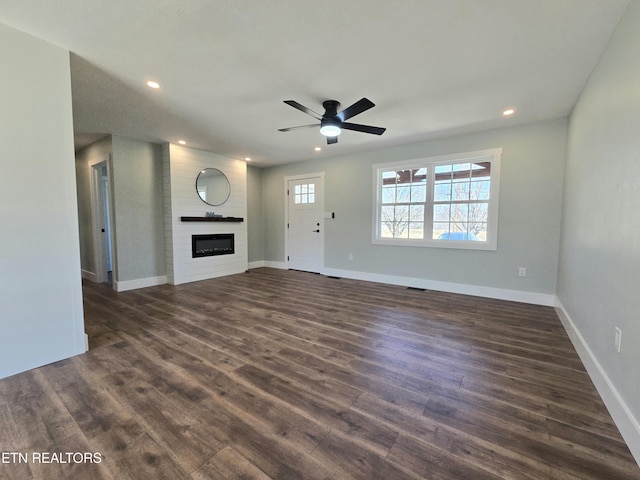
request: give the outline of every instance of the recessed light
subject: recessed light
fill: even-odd
[[[158,89],[160,88],[160,84],[158,82],[149,80],[151,81],[147,81],[146,84],[147,86],[153,89]]]
[[[245,157],[245,161],[251,161],[251,158],[249,157]]]
[[[316,147],[313,149],[317,152],[318,152],[322,150],[321,147]]]
[[[186,145],[186,141],[182,140],[180,140],[177,142],[181,145]]]
[[[509,116],[514,114],[515,112],[515,110],[513,109],[508,109],[503,111],[503,116]]]

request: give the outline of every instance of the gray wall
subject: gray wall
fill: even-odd
[[[262,174],[263,170],[249,165],[247,167],[247,219],[248,241],[248,262],[258,262],[264,260],[264,248],[265,240],[262,189]]]
[[[325,220],[325,267],[330,268],[548,294],[555,294],[566,134],[566,118],[524,126],[503,128],[474,134],[464,135],[357,154],[263,169],[264,241],[264,260],[284,262],[284,176],[325,171],[325,210],[337,213],[335,220]],[[503,147],[501,172],[498,250],[494,252],[436,248],[371,245],[372,216],[372,164],[486,149]],[[519,266],[527,267],[528,277],[517,277]],[[354,261],[347,261],[348,253],[354,253]],[[258,237],[249,240],[258,242]]]
[[[622,399],[636,419],[636,430],[640,416],[640,315],[640,101],[640,2],[632,1],[627,9],[574,109],[569,122],[563,210],[563,222],[558,281],[558,297],[582,337]],[[614,330],[616,326],[623,330],[622,350],[619,355],[614,348]]]
[[[113,180],[112,185],[114,210],[113,214],[115,225],[116,281],[121,282],[162,276],[166,274],[165,263],[163,193],[162,146],[118,136],[112,136],[112,170]]]
[[[0,24],[0,57],[3,61],[0,79],[0,198],[0,378],[43,365],[84,352],[85,345],[80,268],[79,236],[74,161],[69,52],[53,45]]]
[[[76,170],[78,198],[80,241],[82,270],[95,274],[91,204],[91,181],[89,163],[104,159],[106,155],[111,154],[111,199],[114,237],[116,242],[112,247],[114,266],[114,281],[119,282],[151,278],[166,275],[164,233],[162,169],[162,153],[159,145],[118,136],[109,136],[81,150],[76,153]]]

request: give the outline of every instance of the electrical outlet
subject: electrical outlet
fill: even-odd
[[[526,267],[519,267],[518,272],[518,276],[522,277],[526,277],[527,275],[527,271]]]
[[[620,328],[614,326],[615,330],[615,338],[614,343],[617,353],[621,353],[621,346],[622,332]]]
[[[353,253],[348,253],[348,260],[351,261],[353,260]]]

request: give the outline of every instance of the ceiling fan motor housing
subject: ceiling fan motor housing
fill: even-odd
[[[327,100],[323,102],[323,106],[325,109],[325,113],[322,118],[327,118],[336,117],[340,106],[340,102],[333,100]]]

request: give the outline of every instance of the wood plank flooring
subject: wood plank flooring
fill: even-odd
[[[99,452],[101,463],[0,463],[0,479],[193,479],[315,479],[454,480],[510,479],[537,480],[640,479],[640,470],[623,442],[552,308],[327,277],[301,272],[261,268],[248,273],[177,286],[166,285],[117,294],[104,285],[84,285],[85,318],[91,349],[87,354],[0,380],[0,452]]]

